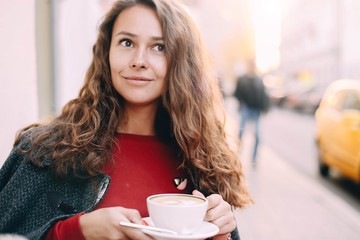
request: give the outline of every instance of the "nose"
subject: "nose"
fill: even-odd
[[[144,69],[148,68],[147,52],[146,49],[142,48],[137,48],[135,52],[134,50],[134,55],[131,62],[130,61],[130,66],[133,68]]]

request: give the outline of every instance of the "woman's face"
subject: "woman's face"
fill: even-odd
[[[165,54],[162,30],[159,20],[154,10],[143,5],[136,5],[122,11],[117,18],[114,24],[109,55],[111,75],[113,85],[116,90],[125,100],[125,105],[140,106],[145,106],[157,104],[160,96],[164,93],[166,86],[166,77],[168,63]]]

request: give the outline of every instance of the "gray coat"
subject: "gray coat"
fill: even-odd
[[[103,197],[110,183],[110,179],[107,175],[103,174],[87,180],[81,180],[70,177],[63,179],[54,178],[48,166],[41,168],[37,167],[29,161],[27,155],[18,153],[20,149],[24,149],[27,145],[26,139],[21,141],[12,151],[0,170],[0,233],[14,233],[28,237],[30,239],[42,239],[54,223],[60,220],[73,216],[77,212],[66,211],[66,209],[56,208],[51,207],[48,200],[48,193],[58,193],[64,196],[62,201],[67,204],[74,207],[79,212],[88,212],[95,208]]]
[[[81,180],[74,177],[66,177],[66,179],[60,179],[53,176],[48,164],[41,168],[36,166],[30,162],[27,155],[19,152],[21,149],[25,149],[29,142],[25,139],[23,139],[12,151],[0,170],[0,233],[13,233],[25,236],[30,239],[43,239],[48,231],[54,223],[60,220],[68,218],[76,214],[76,212],[88,212],[94,209],[99,203],[105,194],[110,183],[110,177],[104,174],[99,175],[86,180]],[[62,195],[62,201],[66,206],[52,207],[48,199],[50,193],[56,193]],[[236,229],[232,234],[234,239],[240,239]],[[68,208],[66,205],[71,206],[77,211],[75,212]]]

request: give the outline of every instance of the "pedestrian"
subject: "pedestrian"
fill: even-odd
[[[261,77],[257,74],[256,69],[256,65],[254,60],[249,60],[246,62],[247,72],[238,78],[234,94],[240,104],[240,126],[239,137],[242,141],[244,133],[246,129],[249,124],[253,124],[254,147],[252,153],[252,163],[255,167],[257,156],[258,148],[260,140],[260,120],[261,114],[267,112],[269,109],[270,101],[265,88]]]
[[[183,6],[175,0],[117,0],[105,16],[99,28],[97,40],[93,48],[93,58],[85,77],[85,82],[77,98],[68,102],[54,119],[45,123],[36,123],[24,128],[18,133],[13,149],[0,171],[0,233],[17,233],[31,239],[153,239],[140,230],[119,225],[120,221],[139,223],[147,216],[146,196],[159,193],[186,193],[206,196],[210,204],[205,219],[219,227],[219,233],[213,239],[240,239],[232,207],[243,207],[251,202],[244,180],[241,163],[227,141],[223,119],[219,117],[218,110],[223,109],[216,75],[210,66],[197,28]]]

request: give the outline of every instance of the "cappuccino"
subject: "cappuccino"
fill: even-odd
[[[151,198],[150,201],[153,201],[160,204],[169,205],[188,206],[193,205],[202,204],[206,201],[202,198],[196,197],[197,196],[177,195],[170,195],[168,196],[159,196]]]
[[[205,215],[207,210],[208,202],[206,198],[204,198],[188,194],[158,194],[147,197],[147,205],[149,214],[152,221],[156,227],[164,228],[172,230],[180,234],[188,235],[196,231],[200,227],[204,220]]]

